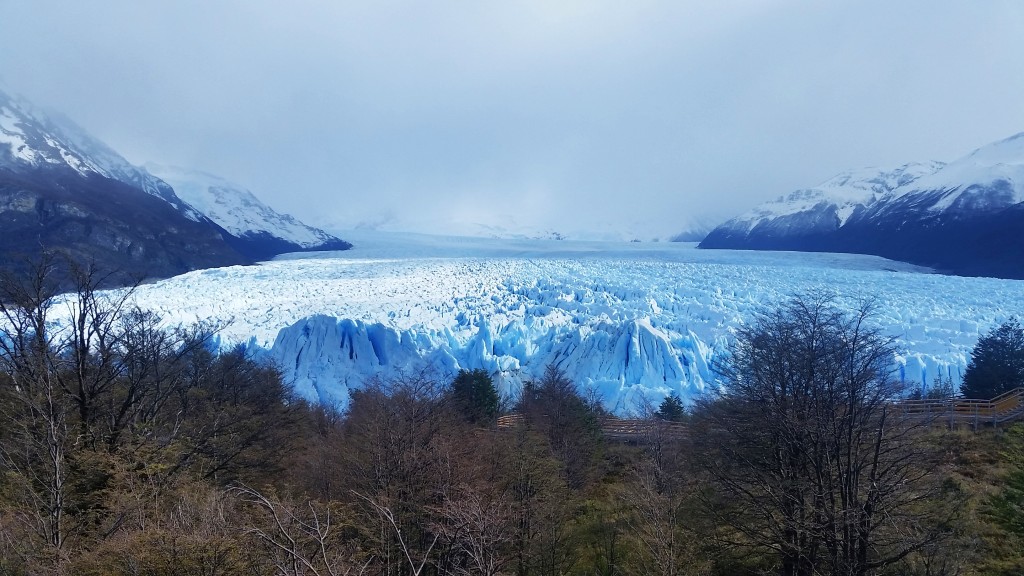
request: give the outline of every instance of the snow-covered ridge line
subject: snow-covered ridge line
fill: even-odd
[[[767,221],[824,208],[833,212],[837,220],[832,226],[842,227],[856,211],[870,206],[889,195],[910,186],[915,182],[944,168],[945,164],[938,162],[920,162],[909,164],[893,169],[864,168],[841,173],[811,188],[797,190],[754,208],[722,225],[737,232],[748,233],[757,225]]]
[[[207,265],[263,260],[285,253],[308,250],[342,250],[352,247],[349,243],[273,210],[244,188],[218,177],[203,173],[151,164],[145,169],[133,165],[112,149],[60,114],[43,112],[21,99],[0,92],[0,170],[35,184],[38,192],[48,198],[59,197],[58,190],[80,191],[94,185],[113,195],[111,199],[94,202],[86,210],[80,205],[98,197],[98,192],[85,192],[60,200],[78,204],[79,215],[122,223],[122,228],[135,230],[132,211],[116,210],[132,201],[153,206],[146,198],[133,198],[137,191],[159,198],[187,219],[200,224],[198,234],[206,234],[213,248],[205,252],[221,253],[219,258],[207,259],[188,257],[186,265],[178,256],[170,260],[183,263],[172,270],[193,269]],[[150,231],[131,241],[120,239],[115,243],[87,226],[78,234],[65,234],[59,241],[86,246],[91,243],[130,248],[107,256],[115,267],[124,267],[124,254],[132,250],[141,255],[140,243],[150,242],[146,251],[162,253],[175,245],[169,241],[157,245],[168,231],[172,237],[183,227],[164,216],[153,220]],[[146,268],[145,263],[129,262],[128,267]],[[186,240],[179,245],[192,246],[191,240]],[[107,232],[120,238],[121,232]]]
[[[700,243],[701,248],[849,252],[871,254],[921,264],[954,274],[1024,279],[1024,246],[1017,240],[1024,221],[1024,133],[990,144],[948,164],[935,163],[911,164],[894,171],[861,170],[845,173],[814,188],[797,191],[727,221],[710,232]]]
[[[42,111],[23,99],[0,92],[0,144],[8,144],[10,156],[6,158],[0,149],[0,165],[17,171],[42,167],[57,168],[66,167],[84,177],[98,175],[132,185],[171,204],[176,210],[189,219],[198,222],[206,220],[203,215],[176,196],[170,185],[153,175],[133,165],[121,155],[61,114]]]
[[[579,385],[597,388],[611,408],[627,412],[642,395],[656,400],[673,391],[690,398],[715,381],[708,367],[727,346],[733,330],[764,306],[804,291],[832,289],[842,303],[852,306],[863,297],[876,300],[879,324],[905,352],[893,360],[894,367],[908,382],[930,382],[940,375],[959,380],[979,333],[1023,309],[1024,282],[954,277],[904,271],[912,268],[878,258],[849,255],[700,251],[677,245],[647,246],[645,251],[623,244],[607,244],[604,251],[585,243],[537,242],[528,253],[515,257],[497,249],[502,243],[490,241],[447,250],[448,256],[405,257],[399,245],[379,251],[340,253],[338,258],[280,260],[257,266],[198,271],[138,288],[137,303],[162,315],[168,324],[209,320],[225,322],[223,344],[246,342],[274,359],[297,388],[308,397],[344,404],[348,389],[370,378],[426,366],[444,375],[460,368],[484,368],[508,388],[541,375],[546,364],[560,365]],[[565,252],[574,248],[578,255],[566,260]]]
[[[1006,193],[998,199],[999,205],[1010,205],[1024,202],[1024,132],[976,149],[966,156],[949,163],[932,161],[910,163],[892,170],[867,168],[843,172],[811,188],[797,190],[761,205],[726,222],[721,227],[748,233],[756,226],[773,220],[828,207],[838,214],[838,222],[833,223],[833,227],[842,227],[856,210],[867,208],[877,203],[882,204],[910,196],[930,196],[924,208],[932,212],[942,212],[956,205],[958,200],[970,195],[973,190],[990,188],[998,184],[1006,189]]]
[[[171,185],[178,196],[236,237],[243,238],[258,234],[264,234],[289,242],[302,249],[314,249],[324,245],[339,244],[339,239],[319,229],[303,224],[290,215],[278,213],[262,202],[246,188],[217,176],[198,171],[147,162],[145,170]]]

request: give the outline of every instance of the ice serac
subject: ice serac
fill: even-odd
[[[1024,279],[1024,244],[1017,241],[1019,231],[1024,224],[1024,133],[982,147],[962,158],[947,164],[933,163],[908,165],[896,171],[842,175],[814,188],[795,192],[730,220],[712,231],[699,245],[703,248],[727,248],[865,253],[916,263],[956,274]]]
[[[351,320],[343,320],[316,314],[280,331],[270,351],[271,355],[293,383],[297,391],[303,396],[333,405],[343,405],[347,403],[350,387],[361,387],[369,379],[381,374],[387,367],[413,366],[426,352],[426,348],[417,350],[415,344],[400,333],[377,323],[369,325]]]
[[[714,379],[708,367],[714,350],[691,333],[674,341],[645,318],[619,323],[603,321],[589,327],[567,326],[562,329],[527,320],[492,327],[483,317],[473,322],[470,330],[395,329],[384,325],[318,315],[303,319],[279,331],[269,353],[301,395],[334,405],[346,405],[350,389],[357,389],[374,378],[388,378],[421,372],[451,378],[461,369],[483,369],[494,376],[503,392],[514,392],[526,381],[539,378],[549,364],[559,368],[583,389],[592,389],[608,402],[608,408],[622,412],[636,407],[648,395],[659,398],[674,392],[688,398],[698,394]]]
[[[265,259],[281,253],[324,250],[344,250],[352,245],[324,231],[304,224],[290,215],[281,214],[262,202],[246,188],[223,178],[199,171],[147,163],[145,170],[171,185],[178,196],[222,227],[240,241],[234,242],[236,249],[253,259]]]

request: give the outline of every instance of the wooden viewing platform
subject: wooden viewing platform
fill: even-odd
[[[898,404],[904,417],[912,418],[933,419],[936,423],[948,424],[951,428],[960,425],[970,425],[976,428],[989,425],[995,426],[1024,419],[1024,388],[1016,388],[989,400],[954,398],[936,399],[906,400]]]
[[[610,416],[599,418],[600,428],[606,439],[631,442],[646,442],[656,437],[677,439],[685,436],[686,432],[685,424],[653,418],[647,419],[628,419]],[[511,429],[521,426],[526,422],[523,414],[513,413],[498,418],[496,426],[500,429]]]
[[[1024,420],[1024,388],[1016,388],[989,400],[957,398],[905,400],[895,404],[903,418],[928,420],[951,428],[966,425],[976,429],[986,426],[994,426]],[[600,418],[601,431],[607,439],[630,442],[648,442],[655,438],[683,438],[686,434],[686,424],[662,420],[656,418],[640,419],[631,419],[608,416]],[[525,417],[519,412],[498,417],[497,428],[505,430],[517,428],[525,424]]]

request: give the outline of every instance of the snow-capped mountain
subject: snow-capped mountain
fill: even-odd
[[[179,197],[223,228],[233,236],[244,241],[235,246],[242,253],[255,259],[262,259],[286,252],[314,250],[347,250],[351,245],[319,229],[306,225],[289,215],[278,213],[255,197],[250,191],[239,185],[217,176],[198,171],[147,163],[144,170],[170,184]]]
[[[796,191],[737,217],[714,229],[699,246],[706,248],[724,248],[856,252],[904,260],[959,274],[1024,278],[1024,253],[1016,231],[1024,224],[1024,133],[981,148],[962,158],[947,164],[936,162],[909,164],[893,171],[867,169],[842,174],[814,188]]]
[[[0,263],[13,268],[39,255],[41,250],[60,250],[81,264],[98,264],[110,284],[129,283],[148,277],[165,277],[190,270],[248,262],[246,258],[229,245],[221,228],[176,196],[168,184],[132,165],[118,154],[65,119],[39,111],[23,101],[0,93],[0,228],[4,236],[0,248]]]
[[[247,193],[232,196],[233,208],[222,211],[217,199],[232,197],[226,191],[207,203],[200,195],[198,204],[211,208],[213,219],[177,195],[170,184],[128,160],[60,114],[43,112],[26,101],[0,93],[0,228],[3,232],[0,261],[9,265],[37,255],[41,248],[62,250],[80,263],[92,262],[111,273],[110,283],[133,282],[146,277],[165,277],[196,269],[251,262],[285,252],[312,249],[346,249],[351,245],[270,210]]]
[[[92,136],[62,114],[43,112],[27,101],[0,92],[0,167],[20,175],[45,170],[71,170],[84,178],[99,176],[128,184],[163,200],[192,221],[202,221],[203,215],[181,200],[167,183],[132,164],[105,144]]]
[[[1024,131],[1004,140],[993,143],[976,150],[965,157],[950,163],[930,174],[924,176],[896,191],[899,196],[916,195],[937,197],[936,202],[927,208],[934,212],[957,210],[984,210],[999,209],[1024,202]]]
[[[725,351],[735,329],[767,305],[810,290],[833,289],[842,305],[854,306],[865,297],[876,302],[875,324],[895,339],[900,352],[891,359],[895,375],[911,383],[930,385],[938,376],[958,382],[978,336],[1010,316],[1024,314],[1024,282],[938,275],[910,265],[865,255],[696,250],[684,244],[470,239],[436,239],[355,231],[356,248],[327,258],[300,254],[254,266],[197,271],[138,288],[135,298],[141,307],[158,312],[168,326],[200,320],[222,323],[221,346],[245,343],[253,353],[271,357],[298,391],[308,398],[344,404],[349,392],[375,377],[390,378],[423,370],[444,379],[459,369],[484,369],[508,391],[515,392],[522,382],[542,376],[546,365],[556,365],[581,387],[598,390],[610,409],[626,413],[645,399],[656,403],[673,391],[688,399],[717,384],[713,363]]]
[[[857,212],[861,212],[895,190],[942,168],[943,164],[936,162],[908,164],[893,170],[883,170],[868,168],[844,172],[812,188],[797,190],[755,208],[722,224],[715,229],[714,233],[753,236],[769,233],[776,235],[816,232],[827,232],[839,229]]]

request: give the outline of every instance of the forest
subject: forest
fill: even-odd
[[[626,439],[607,436],[601,399],[570,380],[554,365],[513,398],[500,397],[489,373],[477,370],[446,377],[420,372],[364,384],[344,411],[298,399],[277,370],[241,346],[224,351],[214,346],[217,326],[162,327],[159,316],[133,306],[130,291],[103,292],[104,276],[98,269],[49,258],[0,276],[0,574],[119,575],[561,575],[945,575],[1024,574],[1024,426],[953,430],[926,419],[901,417],[897,402],[912,393],[889,373],[892,342],[870,327],[871,303],[854,312],[840,310],[827,294],[802,294],[766,310],[743,328],[719,371],[726,386],[687,407],[674,395],[639,410],[645,433]],[[70,284],[72,298],[57,292]]]

